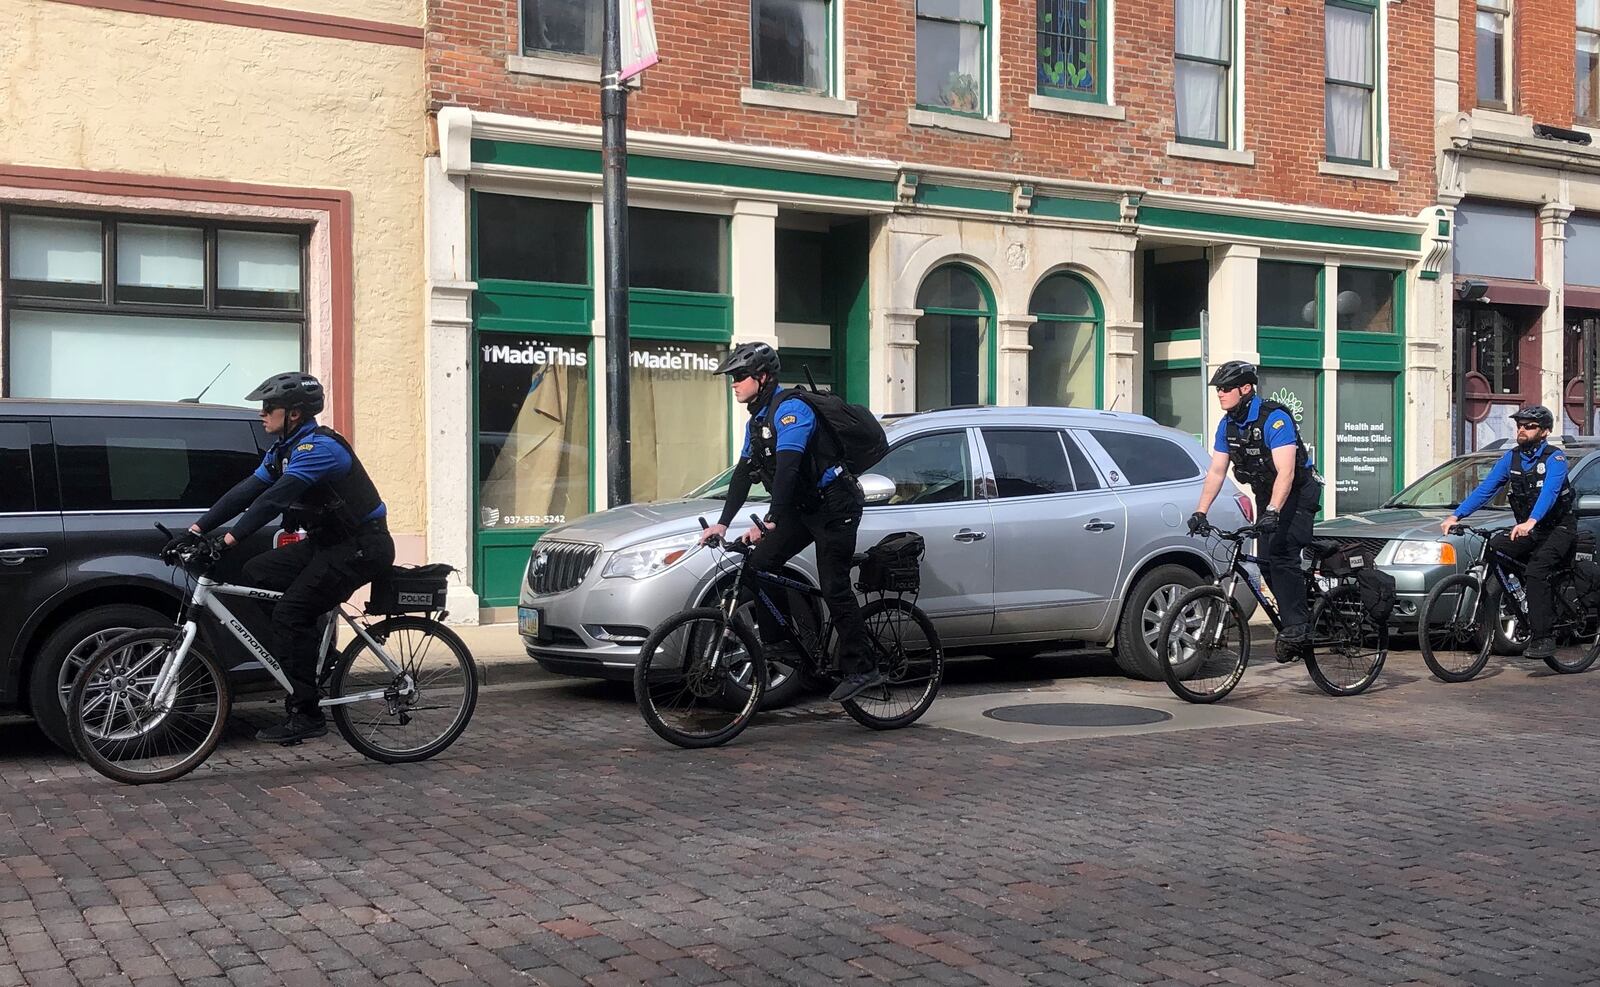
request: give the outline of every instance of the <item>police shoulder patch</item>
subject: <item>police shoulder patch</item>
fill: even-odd
[[[296,451],[310,451],[314,449],[314,444],[308,442],[296,446]]]
[[[780,425],[792,425],[797,423],[797,416],[793,414],[789,414],[782,417],[780,420]]]
[[[1553,455],[1552,458],[1554,461],[1561,462],[1565,462],[1566,458],[1564,454],[1558,452]]]
[[[1284,427],[1285,423],[1284,419],[1279,418],[1273,422],[1271,427],[1275,430]]]

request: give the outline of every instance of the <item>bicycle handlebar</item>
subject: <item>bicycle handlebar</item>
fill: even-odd
[[[1450,527],[1448,534],[1456,535],[1465,534],[1472,534],[1486,539],[1505,532],[1510,529],[1505,527],[1491,528],[1483,528],[1459,523]]]
[[[1237,529],[1231,530],[1219,528],[1208,524],[1205,528],[1189,533],[1190,537],[1213,535],[1225,540],[1239,541],[1260,535],[1256,525],[1247,525]]]

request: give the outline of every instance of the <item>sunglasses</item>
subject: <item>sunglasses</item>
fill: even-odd
[[[1230,387],[1220,386],[1215,387],[1215,391],[1219,394],[1228,393],[1234,391],[1239,390],[1242,385],[1228,386]]]
[[[748,379],[752,376],[749,372],[736,371],[729,374],[730,378],[733,383],[739,383]]]

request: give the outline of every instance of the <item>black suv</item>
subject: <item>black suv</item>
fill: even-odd
[[[63,691],[98,644],[120,630],[172,621],[187,586],[184,575],[155,558],[165,539],[153,526],[157,521],[175,530],[189,525],[223,493],[259,465],[269,441],[255,413],[247,409],[195,404],[0,399],[0,707],[27,711],[56,745],[71,750],[62,709]],[[272,546],[271,525],[226,556],[216,575],[231,582],[247,559]],[[219,655],[225,666],[247,681],[261,676],[260,665],[230,638],[219,636],[238,650]]]

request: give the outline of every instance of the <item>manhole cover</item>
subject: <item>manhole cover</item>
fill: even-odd
[[[1007,706],[988,710],[982,715],[1000,721],[1050,726],[1087,727],[1129,726],[1157,723],[1172,719],[1170,714],[1157,709],[1107,704],[1073,703],[1048,703]]]

